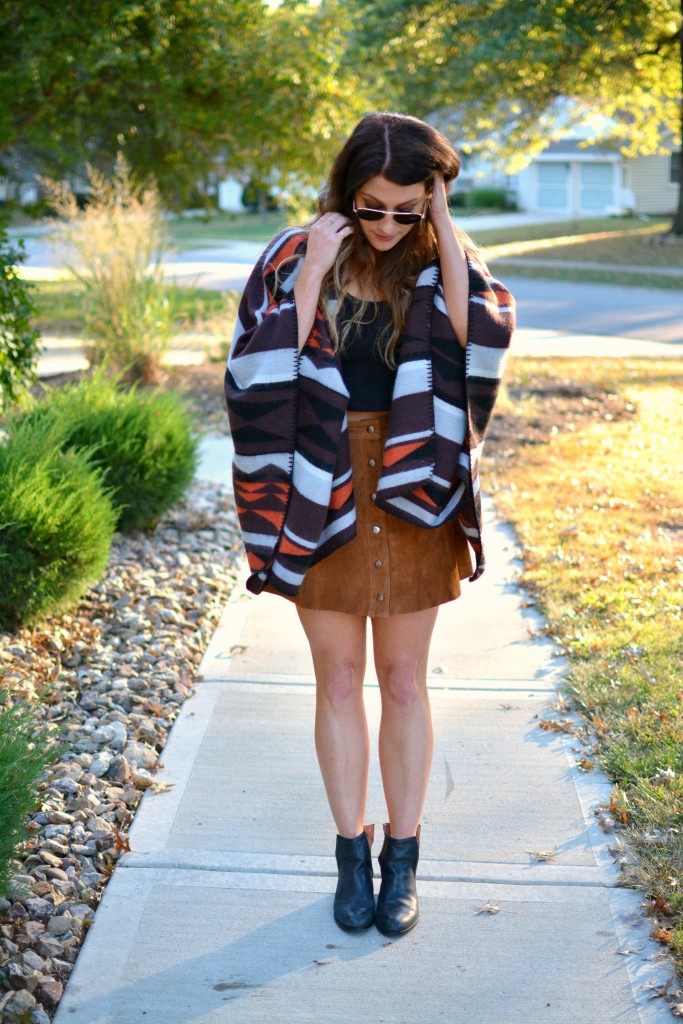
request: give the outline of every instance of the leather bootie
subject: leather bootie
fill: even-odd
[[[389,824],[384,824],[385,836],[383,846],[378,858],[382,877],[376,912],[376,926],[381,933],[388,936],[399,936],[405,934],[417,924],[419,913],[416,885],[416,871],[419,855],[420,826],[418,826],[416,836],[400,839],[391,838]]]
[[[374,839],[374,825],[366,825],[363,831],[354,840],[337,835],[336,846],[336,857],[339,875],[334,902],[334,917],[337,924],[344,930],[351,931],[368,928],[375,921],[375,902],[373,888],[373,872],[371,854],[371,846]]]

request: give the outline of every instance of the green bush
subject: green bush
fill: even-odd
[[[22,422],[50,420],[58,423],[62,450],[74,447],[92,449],[91,461],[106,472],[106,483],[118,517],[117,528],[123,531],[153,528],[167,509],[177,502],[192,481],[196,468],[198,439],[191,434],[192,420],[186,404],[177,394],[156,389],[141,393],[137,385],[120,390],[121,373],[109,379],[106,375],[106,367],[102,366],[77,384],[48,392]]]
[[[468,208],[504,210],[512,210],[516,209],[516,203],[507,190],[503,188],[482,187],[471,189],[466,195],[466,204]]]
[[[40,799],[36,791],[36,785],[42,772],[63,753],[64,745],[57,743],[41,722],[34,706],[24,703],[13,705],[9,700],[9,691],[0,688],[0,895],[5,895],[14,869],[12,862],[20,844],[31,836],[26,829],[26,815],[39,806]]]
[[[31,327],[30,321],[33,311],[26,284],[17,274],[16,267],[24,258],[22,242],[16,247],[12,245],[4,230],[0,227],[0,412],[23,400],[28,384],[36,382],[35,364],[39,356],[38,332]]]
[[[89,454],[75,449],[63,451],[64,436],[58,423],[47,418],[37,421],[29,420],[16,422],[0,451],[0,627],[11,630],[22,624],[32,624],[51,614],[67,610],[103,572],[106,566],[116,525],[116,515],[104,483],[102,471],[92,465]]]

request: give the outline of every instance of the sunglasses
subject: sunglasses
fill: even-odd
[[[359,219],[366,221],[379,221],[387,216],[391,216],[398,225],[410,225],[415,224],[423,220],[426,215],[426,206],[422,213],[399,211],[388,211],[371,208],[357,208],[354,199],[353,206],[353,212],[357,215]]]

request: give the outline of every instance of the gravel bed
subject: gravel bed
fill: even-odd
[[[161,793],[166,786],[155,779],[159,755],[183,701],[192,694],[195,674],[236,578],[241,546],[233,499],[225,487],[197,480],[184,499],[166,514],[152,533],[116,534],[107,573],[70,614],[48,619],[41,627],[0,634],[0,680],[10,686],[13,700],[33,700],[48,685],[47,697],[37,705],[44,721],[68,743],[68,753],[40,776],[38,809],[29,815],[29,838],[15,860],[15,872],[7,898],[0,897],[0,1020],[46,1024],[54,1014],[108,880],[128,843],[126,834],[145,789]]]

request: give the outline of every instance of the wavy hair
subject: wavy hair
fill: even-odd
[[[426,263],[438,256],[437,238],[428,217],[419,222],[388,252],[377,252],[365,238],[353,213],[353,202],[356,191],[374,176],[381,175],[400,186],[424,183],[428,197],[432,193],[435,175],[442,174],[447,185],[457,177],[461,166],[458,154],[445,136],[425,122],[411,116],[387,112],[376,112],[367,115],[360,121],[336,158],[327,183],[319,196],[319,212],[311,223],[327,212],[339,212],[354,222],[354,232],[342,243],[334,265],[322,283],[320,303],[330,326],[335,351],[342,349],[355,325],[367,321],[369,302],[359,303],[352,318],[340,333],[339,313],[350,282],[361,276],[390,307],[390,322],[380,335],[379,346],[385,362],[394,369],[396,365],[395,349],[404,327],[418,275]],[[468,235],[456,229],[459,239],[467,251],[474,252],[475,248]],[[333,299],[338,300],[336,308],[332,308]]]

